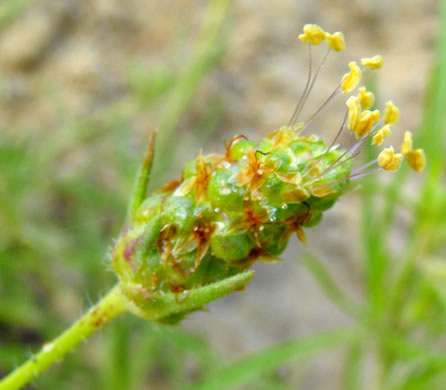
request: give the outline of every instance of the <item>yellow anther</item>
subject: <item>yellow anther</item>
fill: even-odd
[[[403,155],[399,153],[395,154],[392,146],[390,147],[385,149],[381,151],[382,152],[378,155],[377,162],[380,167],[387,171],[393,172],[399,169],[403,160]]]
[[[362,58],[361,61],[362,65],[366,67],[371,69],[375,69],[380,68],[383,64],[384,63],[383,59],[380,55],[376,55],[376,56],[368,58]]]
[[[388,101],[387,103],[386,101],[386,107],[384,111],[384,120],[386,124],[394,125],[398,122],[400,115],[400,110],[394,105],[392,101]]]
[[[407,155],[408,166],[417,172],[421,172],[425,167],[426,163],[425,153],[422,149],[418,149],[416,150],[410,150]]]
[[[386,125],[379,129],[373,137],[372,140],[372,144],[378,146],[380,146],[387,137],[392,133],[389,125]]]
[[[353,61],[348,64],[351,70],[351,71],[343,76],[341,86],[344,92],[347,93],[353,90],[357,86],[360,81],[362,76],[362,72],[356,62]]]
[[[356,126],[361,110],[360,101],[359,103],[359,98],[355,96],[351,96],[347,99],[346,104],[348,108],[348,128],[353,132]]]
[[[405,156],[411,151],[413,147],[412,134],[410,131],[406,131],[404,135],[404,140],[401,146],[401,153]]]
[[[367,110],[371,108],[373,106],[375,98],[373,93],[369,91],[367,91],[365,87],[361,87],[359,90],[359,94],[358,95],[362,110]]]
[[[341,51],[345,50],[346,45],[345,43],[344,36],[342,32],[336,32],[332,34],[326,33],[326,42],[328,47],[332,50],[337,51]]]
[[[366,110],[360,113],[355,129],[355,135],[357,139],[358,139],[365,135],[369,133],[375,123],[379,120],[380,116],[380,112],[377,110],[372,111]]]
[[[298,38],[303,42],[306,43],[313,45],[317,45],[324,41],[326,37],[326,34],[323,29],[319,26],[315,24],[305,24],[303,30],[304,34],[300,34]]]

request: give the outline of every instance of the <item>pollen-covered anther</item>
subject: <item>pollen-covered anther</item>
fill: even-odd
[[[350,71],[350,72],[345,74],[342,79],[341,86],[345,94],[346,93],[351,92],[358,85],[360,81],[362,76],[362,72],[360,68],[357,64],[357,63],[353,61],[349,63]]]
[[[336,32],[332,34],[326,33],[326,42],[328,47],[332,50],[337,51],[341,51],[345,50],[346,46],[343,33],[341,32]]]
[[[411,151],[413,147],[412,134],[410,131],[406,131],[404,135],[404,139],[402,144],[401,147],[401,153],[405,156]]]
[[[362,65],[366,67],[366,68],[375,69],[381,68],[384,62],[382,56],[378,55],[375,55],[375,56],[367,58],[362,58],[361,61]]]
[[[389,125],[386,125],[379,129],[373,137],[372,140],[372,144],[378,146],[380,146],[387,137],[392,134],[391,130]]]
[[[347,99],[346,104],[348,108],[348,122],[347,124],[349,129],[353,132],[356,126],[359,116],[361,112],[360,99],[356,96],[351,96]]]
[[[367,110],[371,108],[373,106],[375,99],[375,97],[373,93],[369,91],[367,91],[365,87],[361,87],[359,90],[359,94],[358,95],[361,107],[363,110]]]
[[[366,110],[360,113],[355,129],[355,135],[357,139],[362,137],[370,132],[373,126],[380,118],[380,114],[379,110],[370,111]]]
[[[298,37],[302,42],[307,43],[313,45],[317,45],[324,41],[326,37],[326,34],[324,30],[319,26],[315,24],[305,24],[303,30],[303,34],[300,34]]]
[[[400,117],[400,110],[394,105],[392,101],[388,101],[387,103],[386,101],[386,107],[383,114],[385,123],[387,124],[394,125],[397,123]]]
[[[422,149],[418,149],[416,150],[410,150],[407,154],[407,160],[409,167],[417,172],[421,172],[425,167],[426,163],[425,153]]]
[[[378,156],[377,161],[378,165],[385,170],[391,172],[397,171],[400,167],[403,160],[403,155],[399,153],[395,154],[392,146],[381,151],[381,152]]]

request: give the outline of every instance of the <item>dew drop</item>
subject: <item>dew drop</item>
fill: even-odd
[[[219,213],[220,212],[220,208],[216,208],[215,207],[214,212]]]
[[[287,204],[284,204],[280,207],[283,209],[287,209],[288,205],[287,207]]]
[[[54,345],[53,343],[44,343],[42,348],[44,352],[49,352],[53,349]]]

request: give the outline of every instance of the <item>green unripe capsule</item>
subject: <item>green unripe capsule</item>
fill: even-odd
[[[233,232],[232,229],[221,223],[222,227],[217,229],[211,237],[210,244],[212,254],[217,258],[227,262],[233,262],[242,260],[248,257],[255,244],[253,240],[247,232]]]
[[[235,183],[234,177],[237,172],[237,167],[231,167],[217,169],[213,172],[207,186],[207,198],[214,210],[225,210],[228,212],[236,212],[241,213],[243,209],[243,199],[245,195],[245,189]],[[228,162],[227,165],[231,165]]]

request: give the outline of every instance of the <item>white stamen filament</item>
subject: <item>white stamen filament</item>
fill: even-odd
[[[288,128],[289,127],[294,123],[295,123],[297,118],[297,114],[299,111],[302,104],[307,91],[310,84],[312,73],[312,58],[311,45],[308,45],[309,51],[309,70],[307,79],[305,87],[303,92],[298,102],[290,120],[288,124]]]

